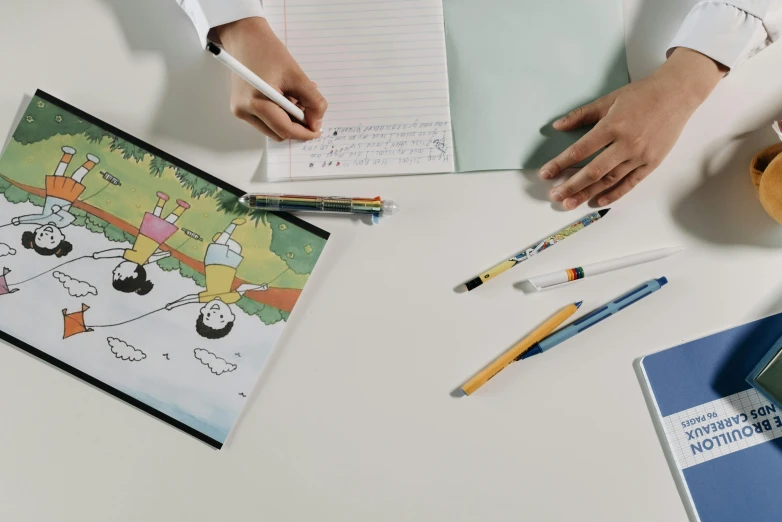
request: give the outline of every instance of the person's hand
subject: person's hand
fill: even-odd
[[[265,19],[254,17],[241,20],[215,28],[215,33],[227,51],[271,86],[276,89],[304,110],[307,126],[293,121],[285,111],[237,75],[232,74],[231,110],[239,118],[246,121],[270,138],[278,142],[289,139],[308,140],[319,137],[327,102],[318,90],[316,84],[310,80],[290,54],[285,46],[275,35]]]
[[[664,65],[648,78],[629,84],[598,100],[575,110],[553,124],[557,131],[570,131],[586,125],[597,124],[584,137],[541,168],[540,174],[543,179],[553,178],[605,148],[600,154],[567,181],[553,189],[550,196],[553,201],[561,201],[566,209],[574,209],[585,202],[596,198],[597,205],[605,206],[624,196],[659,166],[673,147],[691,116],[707,97],[725,74],[726,69],[708,57],[686,48],[677,48]]]
[[[53,205],[51,211],[52,209],[52,214],[56,214],[60,212],[62,209],[62,207],[58,205]]]
[[[21,225],[20,224],[20,220],[18,217],[14,217],[13,219],[12,217],[11,224],[15,226]]]

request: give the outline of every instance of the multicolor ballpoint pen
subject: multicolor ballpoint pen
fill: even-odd
[[[299,212],[299,211],[312,212],[341,213],[371,215],[376,222],[381,216],[392,215],[399,211],[399,206],[391,200],[383,200],[379,197],[371,198],[330,197],[314,196],[271,194],[248,194],[239,198],[240,203],[250,208],[255,209],[274,211]]]

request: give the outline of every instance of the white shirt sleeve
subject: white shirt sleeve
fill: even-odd
[[[686,18],[681,28],[671,44],[668,55],[677,47],[686,47],[702,53],[732,70],[740,65],[748,59],[782,37],[782,0],[733,0],[731,1],[703,1],[698,3]]]
[[[203,48],[206,47],[209,31],[215,27],[246,18],[264,16],[261,0],[176,0],[194,24]]]

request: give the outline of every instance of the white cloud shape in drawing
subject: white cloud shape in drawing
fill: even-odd
[[[55,271],[52,276],[58,280],[69,293],[72,297],[82,297],[88,295],[98,295],[97,289],[88,283],[73,278],[59,271]]]
[[[112,352],[116,358],[126,361],[137,362],[146,358],[146,354],[142,351],[137,349],[123,341],[117,338],[109,337],[107,340]]]
[[[10,246],[6,244],[0,243],[0,257],[11,256],[12,256],[16,254],[16,250],[10,247]]]
[[[237,365],[228,362],[205,349],[196,348],[194,351],[195,358],[201,362],[201,363],[209,368],[212,373],[218,376],[236,370]]]

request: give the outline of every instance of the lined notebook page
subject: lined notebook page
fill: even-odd
[[[287,180],[350,176],[452,172],[454,168],[442,0],[264,0],[266,16],[275,32],[329,102],[329,108],[323,123],[323,136],[315,141],[276,143],[269,140],[268,161],[269,180]]]

